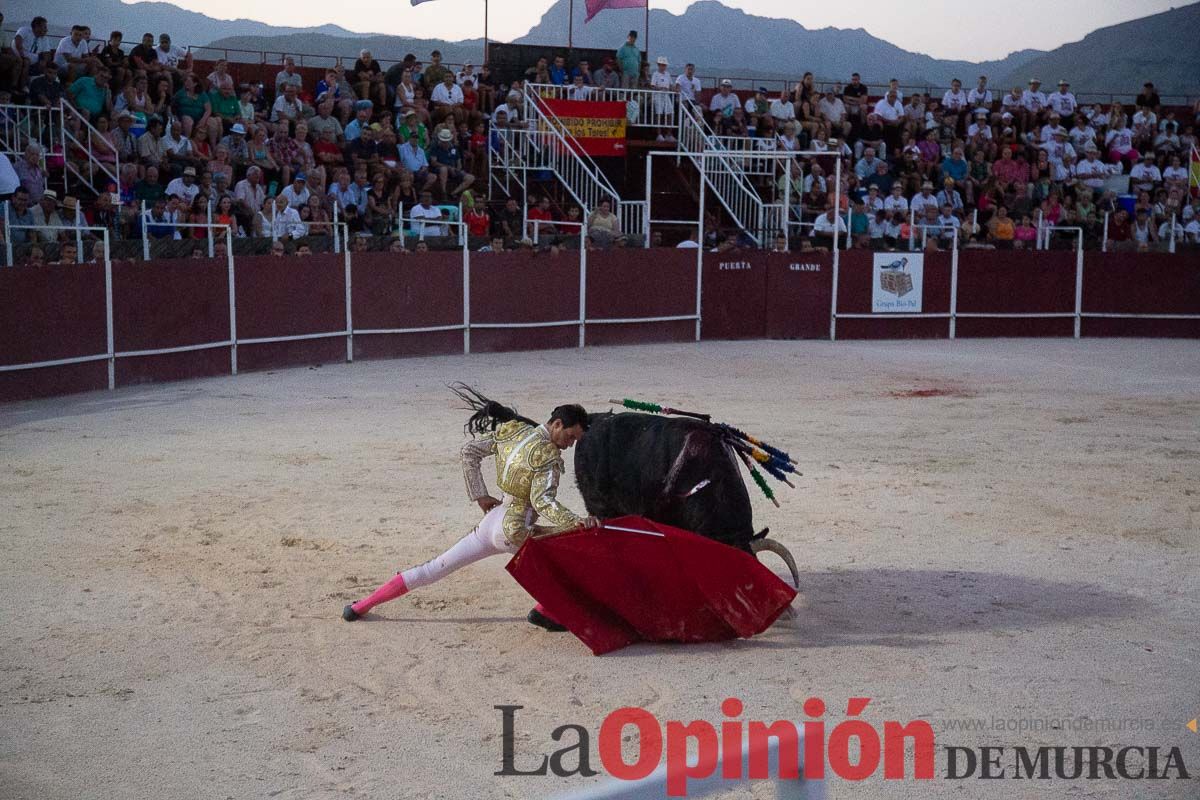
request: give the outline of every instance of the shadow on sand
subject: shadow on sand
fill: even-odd
[[[1011,631],[1014,636],[1037,627],[1087,620],[1134,616],[1145,613],[1150,604],[1138,598],[1109,591],[1095,585],[1054,581],[1001,573],[872,568],[800,573],[800,593],[790,614],[782,617],[769,630],[754,638],[699,645],[639,644],[604,657],[639,657],[682,647],[703,652],[709,649],[797,649],[867,646],[913,648],[936,645],[940,638],[960,633]]]

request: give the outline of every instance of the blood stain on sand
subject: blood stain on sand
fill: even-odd
[[[914,389],[890,392],[889,395],[894,398],[906,399],[913,398],[934,398],[939,397],[962,398],[972,398],[977,396],[973,393],[960,388],[944,387],[934,387],[923,389]]]

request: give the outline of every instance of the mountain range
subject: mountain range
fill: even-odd
[[[906,84],[946,85],[955,76],[971,86],[976,75],[988,74],[996,88],[1025,84],[1030,77],[1039,77],[1047,88],[1064,76],[1076,92],[1115,92],[1131,97],[1145,80],[1153,80],[1163,93],[1196,93],[1200,70],[1200,2],[1102,29],[1052,51],[1020,50],[1000,60],[977,62],[945,60],[909,51],[858,29],[808,29],[796,21],[755,16],[713,0],[700,0],[678,15],[659,9],[651,9],[649,40],[652,57],[664,55],[676,66],[694,60],[701,75],[727,74],[748,77],[796,77],[808,69],[820,80],[844,80],[856,70],[871,84],[895,78]],[[433,49],[441,49],[447,62],[482,61],[483,39],[449,41],[354,32],[334,24],[302,29],[273,26],[251,20],[219,20],[162,2],[123,3],[119,0],[94,0],[83,10],[77,0],[18,0],[4,4],[9,28],[22,23],[36,13],[47,17],[55,30],[83,21],[93,26],[95,37],[105,36],[110,28],[124,30],[126,41],[136,40],[142,32],[170,32],[178,45],[353,58],[365,47],[382,61],[397,60],[410,51],[423,58]],[[629,29],[643,30],[644,10],[607,10],[585,25],[585,3],[576,1],[573,29],[575,46],[618,48]],[[567,43],[569,0],[558,0],[518,43],[560,45]]]

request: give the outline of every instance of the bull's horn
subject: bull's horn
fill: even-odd
[[[779,542],[770,538],[764,538],[750,542],[752,552],[756,554],[762,551],[773,552],[783,559],[790,571],[795,589],[799,589],[799,572],[795,559],[787,548]]]

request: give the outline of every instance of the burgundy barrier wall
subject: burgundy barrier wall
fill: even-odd
[[[767,321],[762,309],[767,298],[770,254],[755,251],[748,253],[733,252],[724,254],[705,252],[703,258],[702,303],[702,337],[706,339],[761,339],[767,337]],[[687,251],[694,256],[695,250]]]
[[[824,253],[767,254],[768,271],[767,294],[765,309],[767,336],[771,338],[791,339],[802,338],[809,339],[828,338],[832,287],[832,254]]]
[[[949,319],[914,319],[890,318],[890,314],[879,314],[869,319],[837,319],[837,339],[918,338],[940,338],[949,336]],[[838,285],[838,314],[870,314],[872,307],[873,267],[873,253],[865,250],[852,250],[841,252]],[[951,270],[952,254],[944,252],[929,252],[924,257],[922,313],[948,313],[950,308]]]
[[[696,298],[696,255],[694,250],[679,250],[671,247],[646,250],[589,251],[587,269],[587,319],[592,320],[695,315]],[[675,341],[695,341],[695,320],[668,322],[601,324],[588,324],[585,341],[590,345],[604,345]]]
[[[346,328],[345,299],[345,257],[338,254],[315,254],[300,258],[285,258],[269,256],[239,257],[236,262],[236,301],[239,371],[302,364],[325,363],[346,360],[345,336],[258,344],[243,344],[243,340],[321,333],[344,332]]]
[[[1195,253],[1179,254],[1137,254],[1098,253],[1085,255],[1083,286],[1083,307],[1086,312],[1156,314],[1200,314],[1200,260]],[[1115,319],[1084,317],[1081,327],[1081,335],[1092,336],[1200,337],[1200,320]]]
[[[775,254],[767,252],[744,252],[727,254],[706,253],[704,258],[702,335],[704,339],[828,338],[832,260],[831,254]]]
[[[28,267],[0,268],[0,364],[18,364],[103,354],[107,353],[105,286],[104,267],[100,265],[81,265],[74,267]],[[108,384],[106,360],[32,370],[0,372],[0,400],[12,400],[105,388]]]
[[[556,255],[521,252],[472,255],[471,263],[471,324],[553,322],[579,320],[579,255],[563,252]],[[577,324],[566,326],[471,330],[471,351],[490,352],[571,347],[578,344],[578,328]]]
[[[1011,319],[958,317],[955,336],[970,337],[1035,336],[1074,336],[1074,322],[1076,274],[1076,253],[1072,251],[1048,251],[1032,254],[1012,251],[964,250],[959,255],[957,313],[1069,313],[1070,318],[1027,318]]]
[[[461,252],[426,252],[418,257],[387,252],[371,252],[355,254],[352,260],[352,317],[355,330],[404,329],[463,325],[463,261]],[[463,332],[458,330],[420,333],[356,335],[354,339],[354,358],[391,358],[405,356],[459,353],[463,352]],[[485,259],[481,256],[473,262],[474,267]]]
[[[169,261],[144,262],[120,261],[112,263],[113,286],[114,347],[117,352],[142,351],[226,341],[230,340],[228,282],[228,262],[223,259],[180,259]],[[220,348],[116,359],[116,381],[121,384],[189,378],[230,372],[230,346]]]
[[[239,257],[235,263],[239,370],[345,360],[345,261],[339,254],[303,258]],[[704,254],[703,334],[707,339],[827,337],[832,274],[830,254],[774,254],[755,252],[726,256]],[[118,353],[225,341],[229,335],[226,262],[188,259],[113,264],[114,347]],[[0,268],[0,365],[99,355],[106,351],[104,267],[83,264],[75,267]],[[471,254],[471,317],[474,324],[567,321],[554,328],[471,329],[473,352],[576,346],[578,342],[579,278],[577,254],[555,256],[535,254]],[[358,254],[353,261],[354,324],[358,330],[461,325],[462,317],[462,253],[454,252],[399,256],[388,253]],[[591,319],[692,315],[695,301],[696,252],[667,249],[589,252],[587,311]],[[964,251],[960,254],[958,308],[961,313],[1074,312],[1075,253]],[[1084,271],[1083,312],[1200,315],[1200,265],[1193,254],[1086,254]],[[107,362],[103,361],[0,373],[0,401],[106,388]],[[222,374],[230,370],[228,346],[185,353],[116,359],[116,384]],[[355,351],[363,357],[462,352],[462,330],[444,332],[355,336]],[[865,320],[838,318],[838,338],[946,337],[949,322],[878,315]],[[694,321],[588,325],[588,344],[692,340]],[[870,313],[873,270],[870,251],[842,252],[839,280],[839,313]],[[1083,317],[1084,336],[1200,336],[1200,320],[1104,319]],[[959,336],[1072,335],[1074,318],[998,320],[958,318]],[[928,313],[949,311],[951,254],[933,252],[925,257],[923,309]],[[246,339],[333,333],[329,338],[253,344]]]

